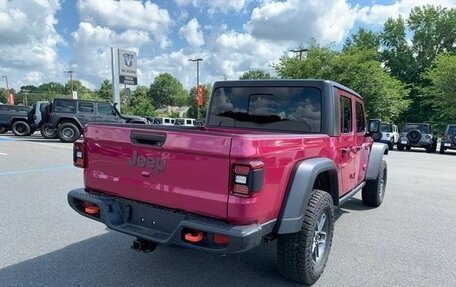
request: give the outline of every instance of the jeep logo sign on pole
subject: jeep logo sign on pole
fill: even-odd
[[[127,85],[137,85],[137,53],[133,51],[124,50],[122,49],[118,49],[119,77],[119,83]]]

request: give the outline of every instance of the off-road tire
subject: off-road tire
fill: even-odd
[[[11,129],[14,135],[19,136],[28,136],[30,133],[31,132],[31,128],[29,124],[25,121],[17,121],[12,124]]]
[[[74,124],[70,122],[65,122],[59,125],[57,134],[61,142],[70,143],[74,142],[81,137],[81,133],[78,127]]]
[[[8,130],[8,128],[3,126],[0,126],[0,134],[3,134],[7,132]]]
[[[432,146],[432,151],[434,154],[437,150],[437,142],[435,141]]]
[[[407,145],[406,148],[407,151],[411,151],[411,146]]]
[[[309,285],[315,283],[319,278],[323,272],[330,252],[334,227],[334,211],[332,198],[329,193],[321,190],[314,190],[309,201],[300,232],[280,235],[278,239],[277,250],[277,259],[279,271],[286,277],[292,280]],[[323,226],[327,231],[324,249],[320,258],[317,262],[314,258],[313,246],[319,221],[323,216],[325,213],[325,220]]]
[[[431,144],[427,146],[426,146],[425,150],[426,148],[426,153],[432,153],[433,151],[433,145]]]
[[[43,138],[48,139],[55,139],[59,136],[58,135],[57,129],[51,127],[53,126],[49,123],[46,123],[42,125],[40,129],[40,132],[43,137]],[[51,132],[52,130],[52,134]]]
[[[389,142],[388,144],[388,148],[389,150],[393,150],[394,146],[392,142]]]
[[[377,207],[380,206],[383,201],[384,196],[386,188],[387,180],[387,166],[386,161],[382,160],[381,166],[376,179],[366,181],[366,184],[362,190],[362,201],[365,206]]]
[[[400,151],[404,151],[405,146],[399,143],[397,145],[397,149]]]

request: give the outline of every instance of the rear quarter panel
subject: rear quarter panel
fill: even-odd
[[[327,135],[320,134],[316,135],[294,135],[281,134],[277,135],[241,136],[233,137],[231,151],[231,166],[235,163],[244,163],[254,160],[261,160],[264,164],[264,185],[261,191],[252,197],[246,198],[230,195],[228,199],[228,217],[229,222],[246,224],[253,222],[263,223],[269,221],[278,217],[289,183],[293,170],[297,163],[303,160],[318,157],[326,157],[335,160],[332,155],[336,154],[336,147],[332,138]]]

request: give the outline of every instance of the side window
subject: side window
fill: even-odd
[[[357,131],[358,133],[365,132],[365,128],[366,126],[364,114],[362,103],[356,102],[356,113]]]
[[[341,124],[341,132],[344,133],[348,133],[352,132],[352,110],[351,99],[347,97],[343,96],[341,96],[340,108]]]
[[[107,103],[99,103],[97,104],[98,108],[98,113],[101,114],[107,115],[111,115],[113,114],[113,110],[111,104]]]
[[[94,109],[94,104],[89,102],[79,102],[78,109],[79,112],[84,113],[93,113]]]
[[[75,102],[73,101],[56,101],[55,104],[55,110],[56,112],[69,113],[74,113],[75,111]]]

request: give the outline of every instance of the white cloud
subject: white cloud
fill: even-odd
[[[111,55],[110,46],[118,46],[122,48],[138,51],[139,48],[152,42],[148,32],[135,30],[129,30],[119,33],[106,27],[96,26],[86,22],[81,22],[78,29],[71,34],[74,40],[72,66],[82,78],[94,84],[98,85],[101,80],[111,78]]]
[[[356,11],[344,0],[311,0],[307,1],[291,0],[280,2],[263,2],[261,6],[253,9],[250,21],[245,26],[246,30],[257,38],[273,40],[302,42],[314,38],[323,43],[340,42],[346,37],[347,33],[354,25]]]
[[[203,45],[205,43],[202,31],[197,19],[193,18],[184,26],[180,28],[179,33],[191,46],[195,47],[199,47]]]
[[[422,6],[427,4],[445,7],[456,7],[456,1],[452,0],[398,0],[391,4],[385,5],[375,4],[371,6],[367,6],[363,7],[359,10],[357,18],[362,22],[368,24],[379,25],[383,25],[389,17],[397,18],[400,14],[403,18],[407,18],[412,8],[418,6]]]
[[[8,74],[11,86],[18,87],[26,81],[37,83],[43,78],[35,71],[46,71],[46,79],[51,79],[56,76],[59,67],[57,51],[57,45],[63,44],[63,40],[55,30],[55,26],[57,22],[55,15],[60,8],[59,0],[13,1],[0,0],[0,66],[6,67],[2,70]]]
[[[242,10],[245,6],[247,4],[247,0],[232,0],[228,1],[224,0],[173,0],[178,6],[183,7],[190,5],[194,7],[207,7],[209,14],[213,14],[217,12],[221,12],[226,14],[230,12],[238,12]]]
[[[245,72],[252,69],[261,69],[270,72],[272,71],[271,65],[277,61],[286,49],[287,44],[276,43],[255,38],[251,35],[246,33],[239,33],[232,31],[227,31],[219,36],[216,40],[211,54],[210,63],[212,67],[214,75],[219,75],[231,79],[236,79]]]
[[[77,5],[82,21],[101,26],[123,30],[139,30],[151,32],[158,41],[168,41],[166,37],[170,26],[172,25],[172,21],[167,10],[161,8],[156,4],[151,1],[147,1],[143,4],[141,1],[127,0],[113,1],[115,0],[79,0]]]

